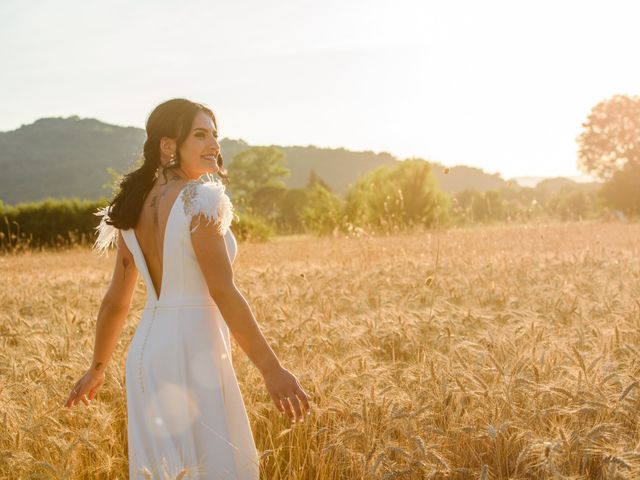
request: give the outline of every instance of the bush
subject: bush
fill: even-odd
[[[305,207],[307,200],[307,193],[305,189],[297,188],[293,188],[286,191],[280,203],[280,215],[276,222],[277,224],[279,233],[300,233],[304,231],[304,226],[302,220],[302,213]]]
[[[349,186],[346,196],[345,207],[346,221],[356,226],[369,226],[379,230],[388,231],[398,230],[417,225],[432,227],[445,223],[448,219],[449,199],[437,186],[429,163],[420,159],[409,159],[398,163],[395,167],[381,166],[365,174],[358,180]]]
[[[91,201],[73,198],[60,200],[48,199],[39,202],[23,203],[11,207],[0,202],[0,251],[19,251],[35,248],[62,248],[77,245],[92,246],[96,238],[96,228],[101,218],[93,214],[100,208],[109,204],[107,199]],[[246,212],[239,215],[240,220],[232,223],[231,228],[235,236],[240,240],[266,240],[274,234],[273,229],[260,217]]]
[[[640,216],[640,163],[627,162],[621,170],[615,172],[610,180],[604,184],[600,192],[601,198],[605,201],[607,205],[622,212],[626,215],[632,217],[636,217]]]
[[[263,218],[257,215],[246,212],[236,214],[239,216],[239,221],[234,221],[231,226],[231,229],[238,240],[245,241],[245,240],[254,241],[265,241],[275,234],[273,227],[266,222]]]
[[[50,198],[39,202],[23,203],[12,206],[0,205],[0,249],[14,251],[18,249],[45,247],[64,247],[79,244],[92,244],[95,239],[95,228],[99,222],[99,218],[92,214],[99,208],[108,204],[108,200],[80,200],[76,198],[56,200]]]
[[[341,229],[343,213],[341,200],[319,183],[315,183],[306,189],[306,201],[301,214],[301,218],[305,228],[319,235],[325,235],[330,234],[337,230]]]
[[[480,192],[473,190],[464,190],[456,195],[454,211],[456,217],[457,223],[465,224],[472,223],[487,223],[495,221],[503,221],[507,219],[509,210],[507,203],[499,191],[495,190],[491,190],[484,192]]]

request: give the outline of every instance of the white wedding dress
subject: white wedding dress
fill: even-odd
[[[156,293],[141,249],[133,229],[123,230],[122,234],[147,287],[146,304],[128,350],[126,361],[126,381],[129,469],[131,479],[160,478],[175,478],[186,466],[188,473],[183,478],[212,479],[243,479],[257,480],[259,476],[259,459],[247,414],[232,364],[230,333],[220,311],[210,295],[191,243],[190,226],[192,215],[204,213],[208,220],[219,219],[230,260],[236,259],[237,243],[229,227],[232,217],[232,205],[221,183],[211,180],[204,182],[193,180],[184,186],[172,206],[167,220],[163,248],[163,271],[159,298]],[[103,217],[98,229],[99,235],[94,246],[101,252],[114,243],[118,230],[104,222],[109,212],[106,207],[97,213]]]

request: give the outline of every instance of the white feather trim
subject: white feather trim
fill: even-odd
[[[103,217],[102,218],[99,224],[95,229],[98,231],[98,236],[93,245],[92,249],[101,255],[106,253],[111,245],[116,246],[117,244],[117,238],[118,230],[115,226],[107,224],[105,221],[109,219],[109,206],[107,206],[98,209],[94,215]]]
[[[212,221],[218,222],[218,232],[223,236],[228,231],[234,215],[233,206],[229,198],[225,192],[225,185],[216,180],[210,180],[203,183],[194,181],[185,187],[182,194],[183,205],[185,214],[190,217],[196,216],[201,213],[208,220],[207,225]],[[192,232],[196,230],[200,223],[198,222],[191,231]]]

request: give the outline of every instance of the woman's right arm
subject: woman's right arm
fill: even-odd
[[[309,413],[310,407],[308,397],[295,376],[282,366],[262,333],[247,301],[234,283],[233,273],[224,238],[219,232],[218,222],[206,222],[204,218],[193,216],[191,228],[198,226],[191,234],[193,248],[211,294],[231,332],[242,349],[261,372],[273,401],[281,412],[286,412],[295,423],[295,417],[304,422],[302,407]],[[287,398],[291,402],[295,415],[288,404]]]
[[[138,277],[138,271],[132,254],[129,250],[121,234],[118,230],[116,239],[117,251],[115,264],[110,285],[102,300],[97,317],[93,357],[92,362],[86,372],[75,384],[64,406],[71,409],[80,399],[86,405],[95,398],[105,379],[105,369],[110,361],[127,316],[132,300]]]

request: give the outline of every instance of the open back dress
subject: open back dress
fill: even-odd
[[[223,316],[212,298],[192,247],[190,226],[192,217],[202,212],[210,222],[219,220],[219,232],[223,234],[230,261],[236,258],[237,242],[229,227],[233,214],[233,207],[222,183],[210,179],[205,182],[194,179],[183,186],[169,212],[164,235],[160,296],[156,294],[143,253],[133,228],[121,232],[145,283],[147,291],[146,303],[127,353],[126,364],[126,382],[129,471],[131,479],[160,478],[174,478],[183,471],[183,478],[257,480],[259,476],[259,459],[248,417],[232,363],[230,333]],[[117,229],[107,224],[108,206],[95,213],[102,216],[94,249],[103,251],[116,242]]]

